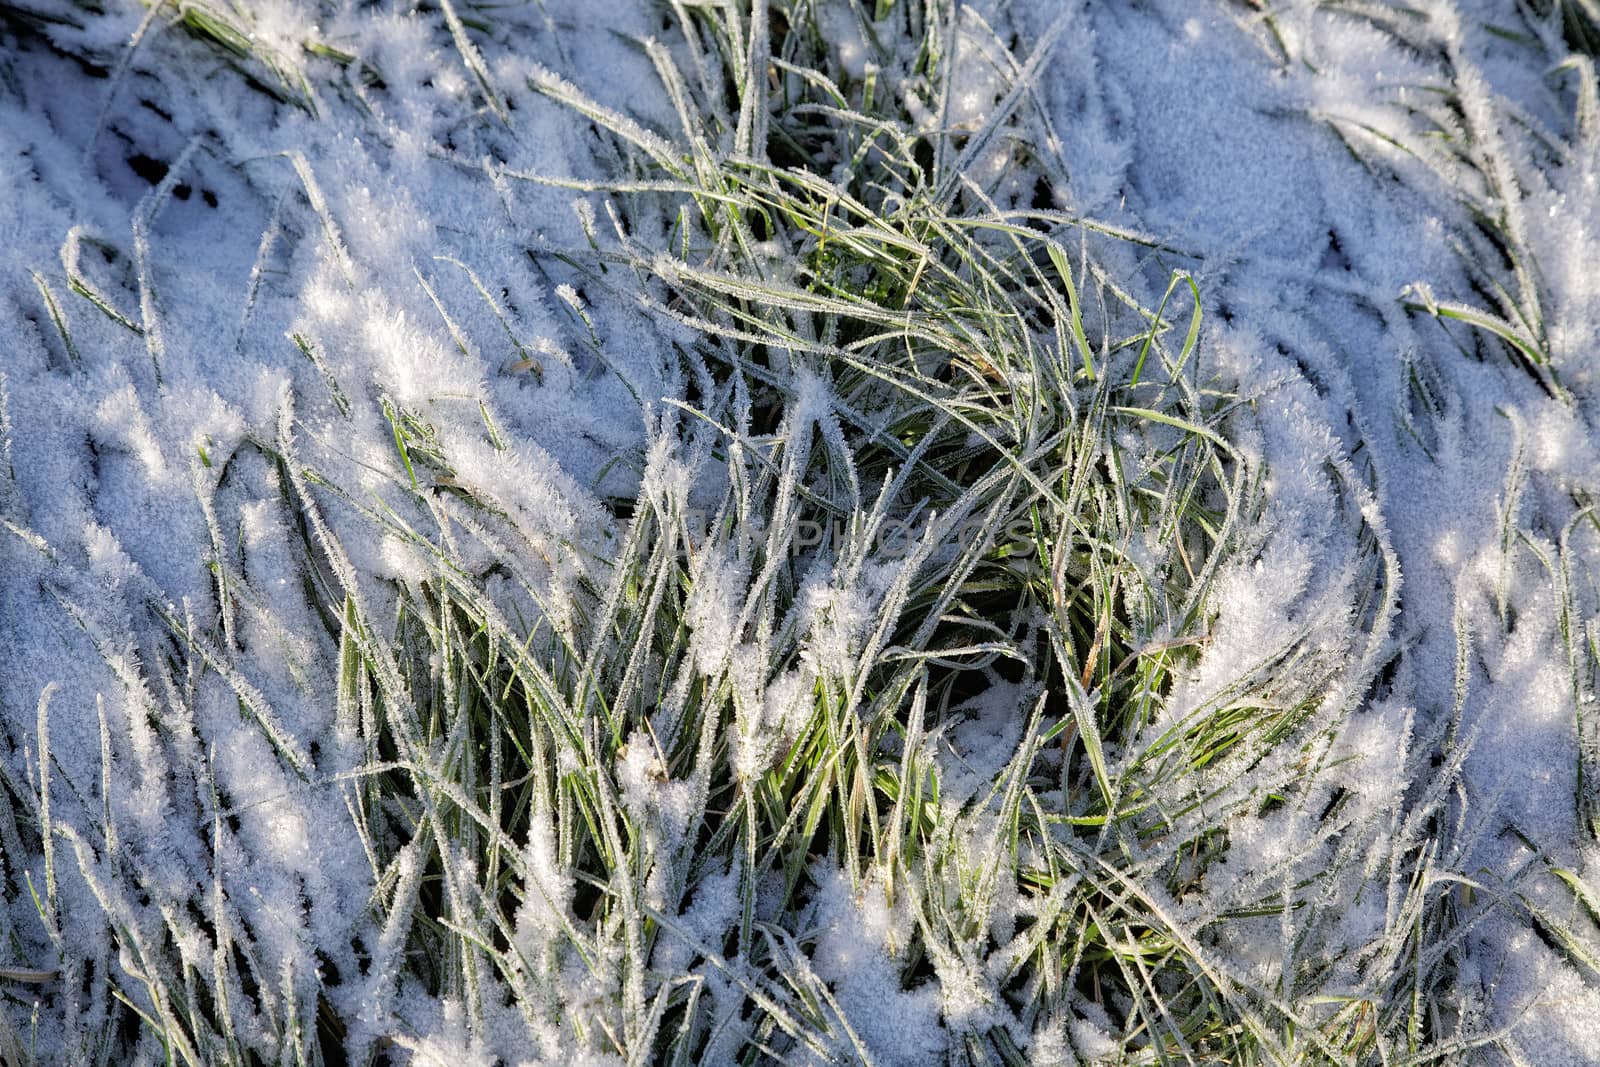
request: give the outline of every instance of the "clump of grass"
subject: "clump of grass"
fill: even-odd
[[[1376,859],[1363,852],[1372,820],[1317,789],[1348,709],[1373,680],[1395,576],[1347,469],[1327,472],[1359,604],[1338,642],[1293,628],[1186,705],[1174,699],[1211,639],[1221,578],[1260,550],[1267,467],[1231,442],[1252,425],[1254,393],[1208,368],[1197,287],[1185,275],[1113,277],[1090,251],[1119,237],[1028,202],[1043,140],[1027,109],[1051,39],[1003,68],[982,121],[956,129],[938,119],[967,55],[1006,54],[978,20],[940,4],[840,5],[872,59],[851,74],[811,3],[671,7],[682,34],[672,46],[642,41],[679,125],[653,131],[550,74],[533,86],[591,120],[632,172],[614,183],[565,182],[605,202],[612,227],[563,259],[592,293],[692,327],[691,339],[661,357],[678,396],[635,395],[651,431],[638,496],[613,501],[607,530],[559,542],[530,533],[452,454],[426,416],[379,396],[399,460],[389,490],[411,510],[381,506],[305,461],[291,403],[276,430],[204,465],[266,465],[302,548],[306,604],[332,669],[339,754],[307,752],[229,667],[230,640],[149,589],[144,602],[167,639],[143,653],[164,691],[134,686],[184,773],[175,810],[209,828],[213,885],[153,910],[135,902],[158,875],[117,849],[62,822],[42,744],[36,816],[44,843],[61,836],[108,917],[125,978],[98,962],[94,977],[147,1026],[141,1040],[173,1062],[376,1062],[391,1046],[422,1051],[436,1028],[417,1001],[456,1005],[467,1036],[491,1045],[511,1029],[552,1062],[588,1055],[661,1063],[875,1060],[874,1019],[812,957],[839,912],[828,887],[841,878],[853,908],[891,915],[885,995],[932,990],[948,1063],[1023,1063],[1055,1038],[1076,1058],[1090,1022],[1115,1060],[1350,1061],[1434,1054],[1452,1034],[1428,994],[1447,971],[1456,917],[1433,877],[1440,795],[1419,796]],[[367,920],[318,974],[268,974],[253,944],[265,937],[223,887],[235,800],[218,797],[182,694],[205,679],[228,687],[284,767],[319,803],[344,803],[371,873]],[[1241,822],[1292,816],[1303,835],[1271,869],[1226,878],[1231,833]],[[404,581],[371,581],[327,514],[354,514],[423,561]],[[1355,884],[1384,899],[1381,929],[1350,964],[1334,931]],[[106,1058],[125,1047],[116,1012],[72,1020],[73,1042]],[[1246,969],[1239,948],[1276,923],[1278,966]],[[327,377],[340,418],[357,404]],[[486,410],[486,448],[503,447]],[[985,750],[976,724],[1006,739]]]
[[[1195,296],[1181,345],[1167,337],[1175,323],[1093,277],[1063,239],[1080,221],[1000,203],[968,173],[987,150],[1015,153],[1028,132],[1014,119],[1034,64],[977,131],[920,130],[892,110],[868,112],[876,93],[937,92],[942,78],[938,13],[907,4],[870,31],[922,34],[914,60],[852,82],[830,78],[806,9],[684,11],[684,52],[646,44],[681,126],[669,136],[608,110],[553,75],[534,83],[614,136],[638,175],[618,185],[567,183],[620,200],[614,251],[589,278],[695,327],[703,341],[678,353],[689,388],[676,405],[694,449],[650,468],[597,618],[545,652],[575,672],[562,684],[544,762],[593,768],[578,797],[546,796],[526,810],[587,813],[555,831],[596,896],[587,923],[631,930],[620,1012],[598,1047],[637,1056],[640,1046],[618,1034],[650,1004],[645,1036],[660,1059],[694,1059],[727,1038],[714,1019],[725,1012],[747,1022],[730,1048],[741,1058],[865,1050],[845,1010],[802,962],[821,871],[842,867],[856,891],[904,902],[916,920],[898,965],[953,985],[966,974],[992,1021],[965,1033],[948,1018],[952,1059],[1016,1059],[1015,1034],[1086,1011],[1107,1012],[1128,1053],[1257,1057],[1267,1049],[1346,1059],[1439,1037],[1418,1003],[1379,995],[1323,1010],[1231,974],[1214,947],[1233,922],[1310,907],[1316,881],[1262,892],[1249,906],[1181,921],[1165,902],[1193,892],[1225,852],[1229,820],[1295,801],[1284,750],[1315,760],[1323,686],[1344,666],[1291,639],[1249,666],[1218,699],[1160,726],[1169,684],[1205,640],[1211,585],[1259,505],[1259,474],[1225,443],[1235,396],[1207,384],[1196,368],[1199,297],[1179,278],[1167,290]],[[956,804],[940,803],[951,768],[938,749],[1015,660],[1021,740],[993,782]],[[639,748],[662,792],[683,788],[701,819],[687,829],[613,799],[627,790],[605,777]],[[649,974],[644,961],[673,938],[740,988],[733,1010]],[[692,938],[675,913],[727,871],[737,874],[738,920],[722,947]],[[799,719],[774,738],[756,710],[775,681],[803,679]],[[729,568],[749,589],[717,604],[721,639],[699,646],[696,599]],[[1441,958],[1408,934],[1387,940],[1380,974],[1429,974]],[[1420,876],[1404,897],[1402,930],[1443,931],[1434,893]],[[641,244],[621,222],[682,196],[663,247]],[[874,558],[875,533],[911,519],[922,527],[899,562]],[[797,529],[840,521],[850,530],[831,555],[799,552]],[[999,897],[1025,898],[1026,929],[1004,940],[989,923]],[[689,518],[709,467],[713,506],[705,529]],[[640,279],[638,288],[607,279],[620,267]],[[467,602],[471,630],[490,614]]]

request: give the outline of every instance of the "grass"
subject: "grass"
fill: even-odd
[[[1562,411],[1583,410],[1582,391],[1562,379],[1569,370],[1584,378],[1583,359],[1560,334],[1586,321],[1587,309],[1544,269],[1562,270],[1562,231],[1586,211],[1579,198],[1556,193],[1580,188],[1600,123],[1594,60],[1599,11],[1590,0],[1521,1],[1489,21],[1455,23],[1456,13],[1335,2],[1322,8],[1377,29],[1404,53],[1431,68],[1430,76],[1401,87],[1384,101],[1395,122],[1359,121],[1333,114],[1321,115],[1354,156],[1388,181],[1455,202],[1460,222],[1450,227],[1462,280],[1411,285],[1400,297],[1405,311],[1437,319],[1458,351],[1474,359],[1503,358],[1527,374]],[[1575,828],[1566,856],[1558,859],[1530,828],[1492,809],[1477,815],[1472,835],[1499,835],[1524,846],[1510,870],[1479,869],[1480,888],[1588,981],[1600,974],[1600,939],[1589,854],[1597,840],[1595,707],[1596,663],[1593,551],[1576,546],[1590,542],[1595,528],[1592,494],[1586,487],[1561,494],[1559,503],[1522,504],[1526,426],[1519,425],[1501,502],[1499,570],[1492,593],[1478,601],[1468,582],[1456,591],[1457,679],[1452,719],[1460,719],[1475,666],[1513,644],[1519,621],[1507,607],[1506,585],[1516,570],[1548,596],[1532,625],[1548,627],[1566,671],[1575,722],[1572,808],[1549,816]],[[1468,54],[1467,39],[1486,34],[1538,66],[1559,109],[1557,128],[1504,102]],[[1446,418],[1437,382],[1409,356],[1411,389],[1428,424]],[[1287,63],[1306,63],[1290,54],[1269,12],[1261,17]],[[1432,431],[1403,420],[1431,461]],[[1513,1063],[1526,1055],[1513,1038],[1500,1048]],[[1481,603],[1494,622],[1472,623],[1473,603]],[[1437,298],[1434,287],[1455,287],[1454,300]],[[1544,213],[1560,231],[1535,229]]]
[[[1398,125],[1381,129],[1372,121],[1331,113],[1317,115],[1367,167],[1409,186],[1428,179],[1456,201],[1464,225],[1453,227],[1453,244],[1470,292],[1439,300],[1427,283],[1416,284],[1401,298],[1406,311],[1468,326],[1470,342],[1451,336],[1463,353],[1477,356],[1477,341],[1487,341],[1527,372],[1550,395],[1569,405],[1574,398],[1561,381],[1561,359],[1551,339],[1551,323],[1562,313],[1541,270],[1526,215],[1530,181],[1553,183],[1575,166],[1597,127],[1592,51],[1596,12],[1591,0],[1516,4],[1510,25],[1489,23],[1469,29],[1492,34],[1531,52],[1531,63],[1544,63],[1562,32],[1574,53],[1547,75],[1571,85],[1575,148],[1544,128],[1539,120],[1504,106],[1463,51],[1463,28],[1413,9],[1350,5],[1330,0],[1325,9],[1376,28],[1406,53],[1434,66],[1438,77],[1385,90]],[[1261,17],[1276,40],[1282,39],[1269,13]]]
[[[109,775],[99,798],[52,796],[48,698],[39,704],[35,784],[8,783],[22,816],[8,834],[47,859],[38,912],[66,961],[53,871],[70,863],[99,901],[116,951],[63,977],[64,1026],[73,1054],[106,1062],[134,1048],[172,1063],[371,1063],[423,1044],[408,1015],[417,997],[457,1004],[465,1033],[486,1039],[513,1020],[543,1056],[610,1055],[630,1063],[875,1061],[870,1019],[813,965],[837,876],[858,908],[891,914],[893,988],[939,991],[950,1064],[1024,1063],[1032,1036],[1054,1033],[1079,1057],[1085,1019],[1099,1021],[1113,1062],[1417,1062],[1460,1054],[1466,1037],[1439,1007],[1464,926],[1440,867],[1450,767],[1397,814],[1357,811],[1321,785],[1348,714],[1378,676],[1395,583],[1393,558],[1362,514],[1363,488],[1348,468],[1327,464],[1358,607],[1340,645],[1290,630],[1187,705],[1174,699],[1214,639],[1219,582],[1258,555],[1270,468],[1232,443],[1249,434],[1267,383],[1228,380],[1210,366],[1196,284],[1093,221],[1037,208],[978,165],[1000,152],[1011,176],[1050,180],[1031,94],[1051,38],[1016,60],[981,126],[913,122],[905,93],[943,101],[966,48],[1006,49],[943,4],[843,5],[874,56],[860,79],[841,69],[813,4],[671,5],[677,36],[641,44],[678,124],[654,130],[542,70],[529,85],[594,125],[626,172],[609,183],[505,174],[574,188],[605,209],[589,248],[550,255],[595,297],[689,326],[693,338],[662,358],[682,393],[657,404],[633,389],[650,432],[638,495],[609,501],[608,536],[557,543],[528,534],[453,455],[425,414],[378,396],[396,451],[384,507],[301,456],[312,427],[286,406],[276,432],[200,458],[222,482],[250,464],[276,472],[279,514],[298,539],[307,614],[319,620],[347,767],[288,733],[232,663],[226,619],[197,620],[153,587],[140,600],[168,635],[129,676],[160,747],[181,770],[167,793],[177,814],[207,829],[211,883],[175,895],[116,839]],[[370,870],[367,922],[349,935],[359,974],[275,973],[263,962],[269,933],[223,882],[241,847],[229,819],[246,798],[222,797],[177,680],[224,687],[283,767],[319,803],[343,803]],[[374,592],[328,514],[336,509],[412,548],[430,576]],[[1240,877],[1227,866],[1233,832],[1271,819],[1300,833],[1279,861]],[[475,23],[446,5],[448,34],[500,124],[510,113],[472,39]],[[72,275],[71,294],[136,333],[128,297]],[[1378,930],[1341,961],[1344,909],[1382,899]],[[344,419],[358,402],[327,371],[318,337],[295,335]],[[252,592],[217,551],[219,602],[243,608]],[[183,8],[187,29],[237,53],[206,8]],[[1002,752],[975,749],[972,726],[994,720],[1015,740]],[[603,361],[605,347],[575,292],[568,303]],[[723,908],[715,937],[687,917],[698,907]],[[1276,959],[1248,968],[1242,947],[1267,939]],[[842,531],[827,547],[801,542],[815,528]],[[645,240],[648,219],[673,219],[662,241]],[[484,441],[502,447],[487,408]]]

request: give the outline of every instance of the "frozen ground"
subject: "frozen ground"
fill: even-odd
[[[608,560],[626,557],[635,499],[718,500],[737,463],[704,460],[710,435],[676,403],[709,408],[711,389],[674,357],[699,336],[623,259],[632,247],[673,252],[683,232],[627,200],[625,249],[593,184],[652,181],[635,152],[573,109],[575,93],[665,132],[681,128],[649,38],[695,69],[678,33],[690,14],[655,0],[440,6],[269,3],[223,13],[249,35],[233,41],[200,6],[0,0],[0,535],[1,894],[0,1054],[58,1062],[184,1059],[434,1056],[438,1062],[647,1062],[687,983],[710,1005],[679,1046],[704,1062],[733,1062],[782,1037],[792,1061],[984,1062],[972,1033],[1035,1063],[1138,1059],[1182,1027],[1085,990],[1023,1010],[1005,962],[1045,906],[1013,886],[977,910],[970,958],[940,957],[930,919],[889,884],[924,872],[812,856],[793,914],[743,896],[738,865],[706,871],[650,858],[695,850],[711,781],[660,763],[662,719],[644,719],[603,774],[640,827],[636,879],[655,919],[606,923],[568,850],[572,810],[536,811],[512,840],[443,813],[441,797],[502,788],[455,771],[480,744],[449,662],[435,657],[429,698],[402,684],[403,622],[447,571],[477,585],[506,621],[488,646],[596,612]],[[1235,554],[1220,566],[1199,652],[1183,662],[1150,732],[1217,704],[1271,652],[1316,708],[1271,758],[1220,766],[1242,784],[1171,821],[1214,819],[1227,847],[1190,889],[1126,885],[1179,953],[1221,988],[1246,990],[1260,1062],[1400,1057],[1535,1064],[1600,1063],[1600,213],[1600,127],[1591,2],[1012,2],[948,11],[949,99],[883,78],[913,122],[977,130],[1017,83],[1027,95],[1007,129],[1041,159],[997,152],[969,160],[1002,206],[1043,207],[1103,225],[1064,239],[1151,307],[1174,269],[1193,276],[1204,311],[1190,372],[1241,400],[1217,426],[1261,485]],[[744,771],[772,763],[795,735],[793,708],[896,595],[904,561],[888,557],[803,588],[813,627],[786,671],[740,682],[744,611],[764,578],[733,557],[695,564],[683,691],[664,666],[626,664],[604,701],[657,687],[668,709],[704,677],[731,679],[729,763]],[[931,744],[951,813],[1008,778],[1033,695],[991,673],[991,686]],[[844,1],[816,6],[839,82],[857,85],[881,62],[859,27],[900,25]],[[818,1024],[761,1026],[762,1016],[804,1015],[735,957],[757,912]],[[520,901],[482,959],[447,927],[499,893]],[[830,447],[840,404],[821,382],[794,403]],[[967,882],[1021,882],[1022,860],[989,843]],[[426,763],[439,784],[387,801],[372,781]],[[376,740],[403,691],[439,718]],[[1162,841],[1099,839],[1132,868]],[[1136,768],[1140,734],[1106,750],[1112,775]],[[1191,321],[1183,285],[1173,298],[1172,353]],[[1262,706],[1300,701],[1287,683],[1252,694]],[[1023,65],[1040,41],[1052,47],[1032,83]],[[481,522],[440,485],[492,506]],[[888,38],[876,44],[901,61],[918,46]],[[1151,979],[1152,1003],[1185,994]]]

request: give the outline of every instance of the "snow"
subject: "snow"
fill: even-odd
[[[886,902],[883,887],[868,879],[856,895],[842,872],[833,872],[823,883],[817,905],[821,932],[812,959],[819,975],[830,982],[840,1010],[875,1062],[903,1067],[936,1061],[944,1050],[945,1038],[940,1021],[938,993],[931,982],[903,990],[894,958],[904,952],[911,919],[903,903],[897,910]]]
[[[312,97],[313,112],[273,102],[209,49],[124,0],[46,36],[108,60],[96,76],[0,22],[0,443],[0,734],[19,827],[43,804],[39,695],[53,685],[47,728],[56,875],[55,931],[21,889],[44,884],[44,844],[3,825],[9,966],[107,967],[103,912],[148,946],[172,934],[184,962],[208,973],[225,937],[248,942],[255,983],[314,1017],[317,968],[358,973],[349,931],[369,933],[376,960],[350,997],[369,1042],[393,1035],[422,1062],[490,1063],[517,1039],[474,1029],[460,1000],[431,1001],[400,975],[405,946],[371,923],[368,900],[414,901],[421,872],[411,856],[380,885],[336,775],[360,760],[336,711],[338,654],[306,593],[298,481],[317,470],[322,565],[383,618],[397,587],[424,588],[443,566],[428,537],[459,537],[452,556],[485,580],[504,615],[561,627],[618,536],[606,503],[649,493],[680,507],[726,472],[648,450],[688,388],[663,355],[685,327],[634,307],[623,280],[589,286],[559,263],[613,225],[592,198],[524,178],[605,178],[616,157],[543,90],[575,87],[637,120],[638,141],[658,153],[678,121],[634,39],[665,35],[655,4],[532,4],[486,35],[402,8],[264,3],[247,13],[255,79]],[[1326,679],[1320,718],[1270,766],[1217,766],[1207,802],[1239,816],[1227,857],[1206,890],[1168,906],[1200,928],[1307,873],[1333,868],[1316,952],[1354,959],[1397,925],[1395,873],[1430,819],[1462,826],[1426,863],[1430,885],[1463,878],[1486,888],[1463,913],[1471,966],[1455,977],[1463,1015],[1481,1007],[1512,1061],[1575,1063],[1599,1048],[1600,986],[1501,902],[1522,895],[1578,929],[1589,921],[1548,870],[1600,877],[1580,798],[1596,770],[1592,732],[1600,541],[1586,516],[1600,486],[1600,115],[1594,70],[1545,25],[1520,43],[1490,31],[1509,5],[1439,0],[1368,18],[1309,0],[1275,4],[1270,27],[1254,4],[1014,2],[978,4],[953,21],[958,70],[945,100],[903,99],[922,126],[981,130],[1035,44],[1063,25],[1028,103],[1050,128],[1054,207],[1159,240],[1167,251],[1091,242],[1122,281],[1187,269],[1204,295],[1206,371],[1251,397],[1225,427],[1239,457],[1266,476],[1247,551],[1220,574],[1206,650],[1144,735],[1109,759],[1126,768],[1166,729],[1210,715],[1295,640]],[[818,681],[850,685],[913,561],[851,558],[860,542],[818,545],[797,609],[798,667],[770,676],[764,659],[774,621],[751,618],[754,544],[795,536],[782,526],[696,551],[686,639],[699,678],[732,686],[727,762],[752,781],[787,754]],[[1109,1020],[1082,1015],[1025,1026],[988,1002],[984,959],[944,958],[907,986],[911,904],[871,871],[854,882],[828,858],[810,869],[812,966],[875,1063],[930,1063],[961,1032],[1005,1024],[1042,1064],[1113,1051]],[[622,808],[644,828],[643,897],[706,948],[742,920],[738,868],[707,877],[677,911],[703,787],[670,777],[657,735],[635,731],[615,769]],[[513,932],[526,969],[552,999],[603,1001],[621,986],[615,959],[582,970],[567,940],[577,889],[547,816],[521,848],[536,883]],[[957,817],[1025,744],[1026,686],[996,683],[925,749],[946,773],[945,811]],[[1265,988],[1295,968],[1275,915],[1223,948],[1236,972]],[[1470,304],[1538,342],[1549,363],[1530,370],[1465,323],[1407,310]],[[659,966],[695,971],[729,1020],[741,1002],[735,976],[661,933]],[[795,444],[842,434],[824,381],[805,377],[787,431]],[[822,23],[850,78],[878,70],[854,6],[835,3]],[[1315,787],[1273,814],[1246,811],[1256,784],[1292,779],[1302,758],[1327,770]],[[1472,214],[1495,217],[1525,271],[1504,264]],[[672,219],[628,218],[628,239],[663,247]],[[191,917],[207,898],[223,899],[250,933]],[[306,27],[356,60],[344,67],[303,49]],[[1001,901],[985,934],[1008,943],[1019,905]],[[971,168],[1002,178],[1012,150],[996,141]],[[492,524],[451,502],[452,486],[497,506]],[[179,644],[206,651],[198,678],[165,653]],[[552,1063],[568,1037],[559,1020],[537,1038]],[[1358,602],[1374,571],[1393,607]],[[125,946],[125,972],[168,965]],[[967,858],[995,864],[973,820]],[[1353,963],[1333,969],[1327,991],[1359,983]],[[133,170],[136,156],[172,164],[156,179]],[[431,486],[441,524],[407,489]],[[1342,795],[1337,831],[1318,816]]]

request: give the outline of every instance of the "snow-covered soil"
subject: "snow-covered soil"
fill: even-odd
[[[397,587],[429,580],[437,564],[400,530],[429,518],[413,493],[425,450],[502,513],[518,580],[555,613],[621,539],[615,504],[657,489],[652,444],[689,388],[669,354],[692,328],[638,306],[628,268],[596,277],[573,267],[612,231],[604,195],[554,184],[635,180],[631,162],[550,89],[559,83],[661,130],[678,124],[642,39],[677,40],[678,14],[655,0],[467,6],[264,3],[239,16],[253,31],[242,59],[170,20],[181,8],[2,0],[0,21],[0,719],[3,1050],[33,1048],[41,1062],[78,1062],[119,1008],[105,982],[152,1015],[150,975],[245,971],[237,1046],[292,1048],[274,1028],[278,1001],[315,1013],[325,988],[353,1049],[427,1049],[454,1062],[570,1062],[560,1011],[611,994],[569,968],[548,1026],[512,1009],[514,982],[485,965],[489,1022],[420,992],[371,902],[400,892],[370,855],[351,785],[398,753],[363,748],[365,707],[341,690],[339,614],[392,617]],[[981,122],[1040,40],[1053,46],[1030,93],[1055,136],[1049,207],[1154,241],[1106,251],[1108,269],[1131,288],[1187,270],[1204,304],[1196,359],[1244,398],[1233,444],[1265,474],[1252,551],[1220,577],[1207,644],[1169,697],[1169,715],[1202,705],[1256,658],[1291,637],[1330,657],[1315,800],[1240,819],[1201,899],[1151,902],[1180,916],[1230,908],[1260,884],[1308,886],[1339,913],[1307,942],[1293,910],[1240,922],[1218,947],[1233,975],[1309,1002],[1343,994],[1393,936],[1417,878],[1450,921],[1426,929],[1430,1039],[1457,1061],[1600,1063],[1600,705],[1600,119],[1595,71],[1532,0],[1418,0],[1405,8],[1374,3],[1015,0],[985,4],[954,39],[1006,43],[1018,61],[1008,69],[975,43],[945,109],[922,101],[922,122]],[[953,1026],[981,1010],[949,971],[905,988],[890,944],[913,924],[834,867],[818,867],[807,957],[876,1063],[925,1063],[954,1051]],[[1073,1020],[1002,1020],[1036,1063],[1089,1055],[1118,1038],[1086,1007]],[[968,723],[963,773],[998,776],[1022,728],[998,715]],[[685,931],[720,946],[739,903],[707,881],[680,915]],[[694,818],[690,793],[668,795],[640,744],[616,770],[620,786]],[[862,77],[865,45],[843,0],[820,23],[837,33],[840,70]],[[553,883],[572,882],[537,835],[514,843]],[[672,218],[627,218],[632,239],[670,249]],[[517,937],[557,941],[561,923],[525,909]],[[695,640],[716,648],[721,605],[709,591]],[[248,969],[220,959],[229,928],[249,932]],[[307,569],[305,543],[342,545]],[[1322,821],[1336,803],[1347,816],[1337,841]]]

